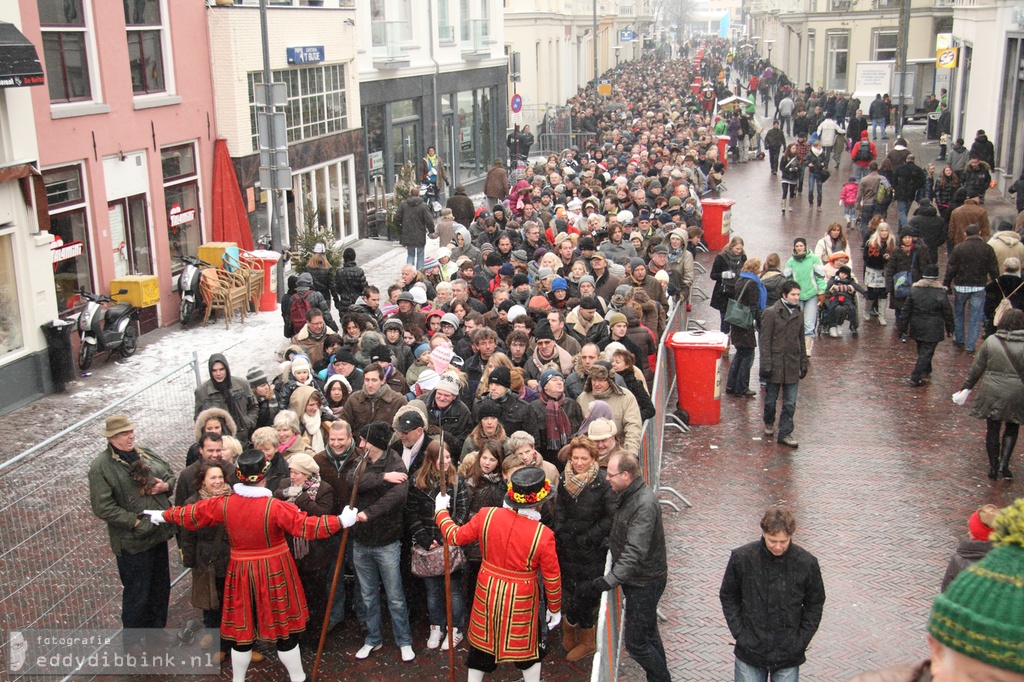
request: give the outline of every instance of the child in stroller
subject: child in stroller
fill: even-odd
[[[847,261],[840,261],[838,269],[834,275],[828,279],[825,295],[825,301],[820,328],[828,330],[828,335],[833,338],[838,338],[840,334],[840,329],[845,322],[849,322],[852,336],[858,336],[858,314],[857,293],[867,295],[867,289],[856,280]]]

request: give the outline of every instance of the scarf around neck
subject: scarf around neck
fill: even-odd
[[[546,412],[546,445],[549,452],[556,452],[569,442],[574,433],[568,416],[562,406],[564,398],[556,399],[550,397],[542,390],[540,394],[540,400],[545,404]]]
[[[210,492],[204,485],[198,492],[200,500],[204,500],[224,496],[230,495],[232,491],[231,487],[225,484],[222,488],[220,492]]]
[[[598,463],[595,460],[586,471],[580,474],[576,474],[570,462],[566,467],[563,487],[574,499],[578,499],[579,495],[586,486],[596,479],[599,469]]]

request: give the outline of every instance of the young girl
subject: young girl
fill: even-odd
[[[856,225],[857,211],[855,206],[859,188],[858,184],[854,176],[850,176],[841,191],[840,200],[840,204],[843,208],[844,215],[846,220],[846,226],[847,230]]]
[[[879,220],[876,228],[867,239],[864,246],[864,283],[867,289],[866,300],[870,302],[868,316],[877,317],[881,326],[886,326],[885,308],[879,306],[880,301],[885,301],[887,297],[884,271],[891,254],[896,247],[896,239],[891,233],[888,224],[882,221],[881,216],[876,216],[872,221]]]
[[[797,152],[797,147],[794,142],[786,149],[781,160],[780,164],[782,175],[782,203],[781,208],[783,215],[790,209],[789,200],[796,197],[797,184],[801,175],[802,169]]]
[[[507,489],[505,480],[502,474],[502,462],[504,458],[504,446],[496,440],[486,439],[478,450],[465,458],[459,472],[465,465],[466,472],[465,477],[467,494],[469,501],[469,520],[482,509],[502,506]],[[467,563],[467,590],[474,591],[482,559],[479,544],[475,542],[464,546]]]
[[[447,444],[442,445],[440,437],[433,437],[425,448],[423,464],[416,475],[414,485],[410,487],[405,508],[405,516],[413,541],[414,553],[439,549],[444,539],[434,521],[434,500],[440,492],[442,476],[446,482],[446,492],[450,499],[448,511],[457,526],[466,523],[469,518],[469,503],[465,481],[459,478],[451,461]],[[425,588],[430,626],[430,632],[427,644],[428,649],[448,649],[448,638],[444,628],[446,622],[445,579],[443,574],[421,577]],[[451,605],[453,640],[455,647],[462,639],[466,620],[464,592],[460,587],[463,573],[461,566],[451,572]]]

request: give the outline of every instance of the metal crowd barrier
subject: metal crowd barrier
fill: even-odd
[[[559,154],[575,145],[582,151],[586,150],[587,146],[594,143],[597,134],[588,132],[566,132],[564,133],[543,133],[538,136],[537,147],[530,152],[534,154]]]
[[[651,397],[656,409],[656,416],[643,423],[639,459],[646,482],[657,493],[667,493],[678,498],[687,508],[693,505],[675,489],[661,484],[661,474],[663,463],[664,429],[669,426],[687,434],[689,428],[668,411],[667,407],[676,379],[673,353],[669,352],[665,342],[670,334],[687,329],[685,305],[674,303],[669,310],[665,332],[660,340],[655,375],[652,384]],[[604,593],[599,610],[597,650],[594,656],[591,678],[591,682],[612,682],[617,679],[622,647],[622,632],[623,596],[620,588]],[[679,507],[671,499],[658,499],[661,503],[679,512]],[[609,555],[606,571],[610,570],[611,559]],[[659,612],[659,620],[664,620]]]

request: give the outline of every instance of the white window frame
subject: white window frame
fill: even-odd
[[[273,82],[284,82],[288,85],[287,102],[285,109],[286,118],[294,106],[293,125],[287,124],[286,130],[289,143],[337,134],[349,129],[353,119],[351,113],[352,100],[350,95],[351,62],[336,62],[294,68],[275,70],[272,74]],[[315,125],[325,125],[325,132],[310,136],[304,136],[303,127],[314,124],[303,119],[302,100],[317,97],[323,100],[325,119]],[[320,71],[320,78],[325,88],[318,92],[302,92],[301,81],[305,72],[307,80],[314,71]],[[339,93],[344,99],[343,115],[338,119],[326,117],[328,100],[334,95]],[[252,148],[258,150],[258,135],[255,126],[257,107],[254,101],[249,102]],[[337,69],[339,89],[327,89],[328,69]],[[248,77],[250,91],[254,92],[256,82],[262,82],[262,72],[249,72]],[[293,74],[297,80],[298,94],[293,94],[289,80],[279,81],[278,76],[286,77]],[[338,120],[339,129],[332,131],[326,129],[331,122]]]
[[[201,168],[201,152],[197,139],[192,139],[164,145],[160,147],[161,160],[163,152],[167,149],[189,145],[193,147],[193,157],[195,161],[195,167],[192,175],[179,177],[172,180],[164,180],[161,172],[162,186],[165,190],[169,187],[195,182],[197,187],[197,209],[199,213],[199,218],[197,222],[199,245],[205,244],[205,222],[206,214],[203,200],[204,196],[203,175]],[[171,263],[172,273],[183,268],[183,264],[176,265],[172,258]],[[167,220],[166,201],[166,196],[164,196],[164,219]],[[165,222],[165,228],[169,227]]]
[[[891,59],[896,59],[898,53],[898,40],[899,32],[897,28],[875,28],[872,32],[872,59],[875,61],[885,61]],[[893,52],[893,57],[884,57],[879,55],[879,40],[882,35],[887,36],[895,36],[897,39],[897,44],[890,48],[884,48],[884,52]]]
[[[89,283],[91,291],[96,292],[97,252],[95,241],[96,235],[93,230],[94,220],[90,207],[90,200],[89,178],[84,160],[54,164],[42,167],[39,171],[44,172],[64,168],[77,167],[80,175],[82,187],[82,197],[79,201],[48,209],[48,215],[60,215],[67,212],[83,210],[86,220],[85,230],[89,241],[85,246],[89,264]]]
[[[160,25],[139,25],[125,26],[125,40],[127,45],[128,33],[138,31],[158,31],[160,35],[164,77],[164,89],[160,91],[136,94],[132,93],[136,109],[145,108],[149,105],[161,105],[181,102],[181,98],[176,96],[176,84],[172,43],[169,24],[170,18],[167,0],[159,0],[160,14]]]
[[[825,90],[841,90],[845,92],[850,90],[850,68],[851,70],[850,56],[851,30],[829,30],[826,34],[826,52],[828,56],[826,63],[825,82]],[[846,56],[846,71],[845,82],[841,87],[834,82],[835,76],[835,62],[836,54],[841,51],[845,52]],[[834,48],[832,44],[833,40],[845,35],[847,43],[845,50],[839,50]]]
[[[91,98],[70,102],[50,102],[51,118],[56,119],[110,112],[110,107],[104,103],[102,96],[103,88],[101,70],[99,66],[98,47],[94,22],[93,0],[83,0],[82,5],[84,20],[85,45],[88,71],[90,80]],[[40,26],[41,33],[47,33],[47,28]],[[62,27],[61,32],[66,32]]]
[[[355,160],[353,155],[347,155],[337,159],[298,170],[292,173],[295,215],[286,215],[283,230],[285,234],[289,233],[288,221],[294,221],[298,229],[305,229],[304,217],[306,198],[302,192],[302,175],[324,173],[324,187],[328,194],[325,203],[328,209],[326,213],[326,224],[319,227],[329,231],[335,238],[347,243],[358,238],[358,216]],[[342,168],[346,169],[348,178],[349,204],[347,214],[342,205],[340,195],[337,197],[340,217],[343,222],[347,224],[347,229],[339,229],[333,222],[333,214],[330,209],[332,200],[336,198],[331,191],[330,174],[328,167],[336,166],[339,180],[343,177]],[[311,194],[310,200],[314,209],[319,205],[316,180],[309,183]]]

